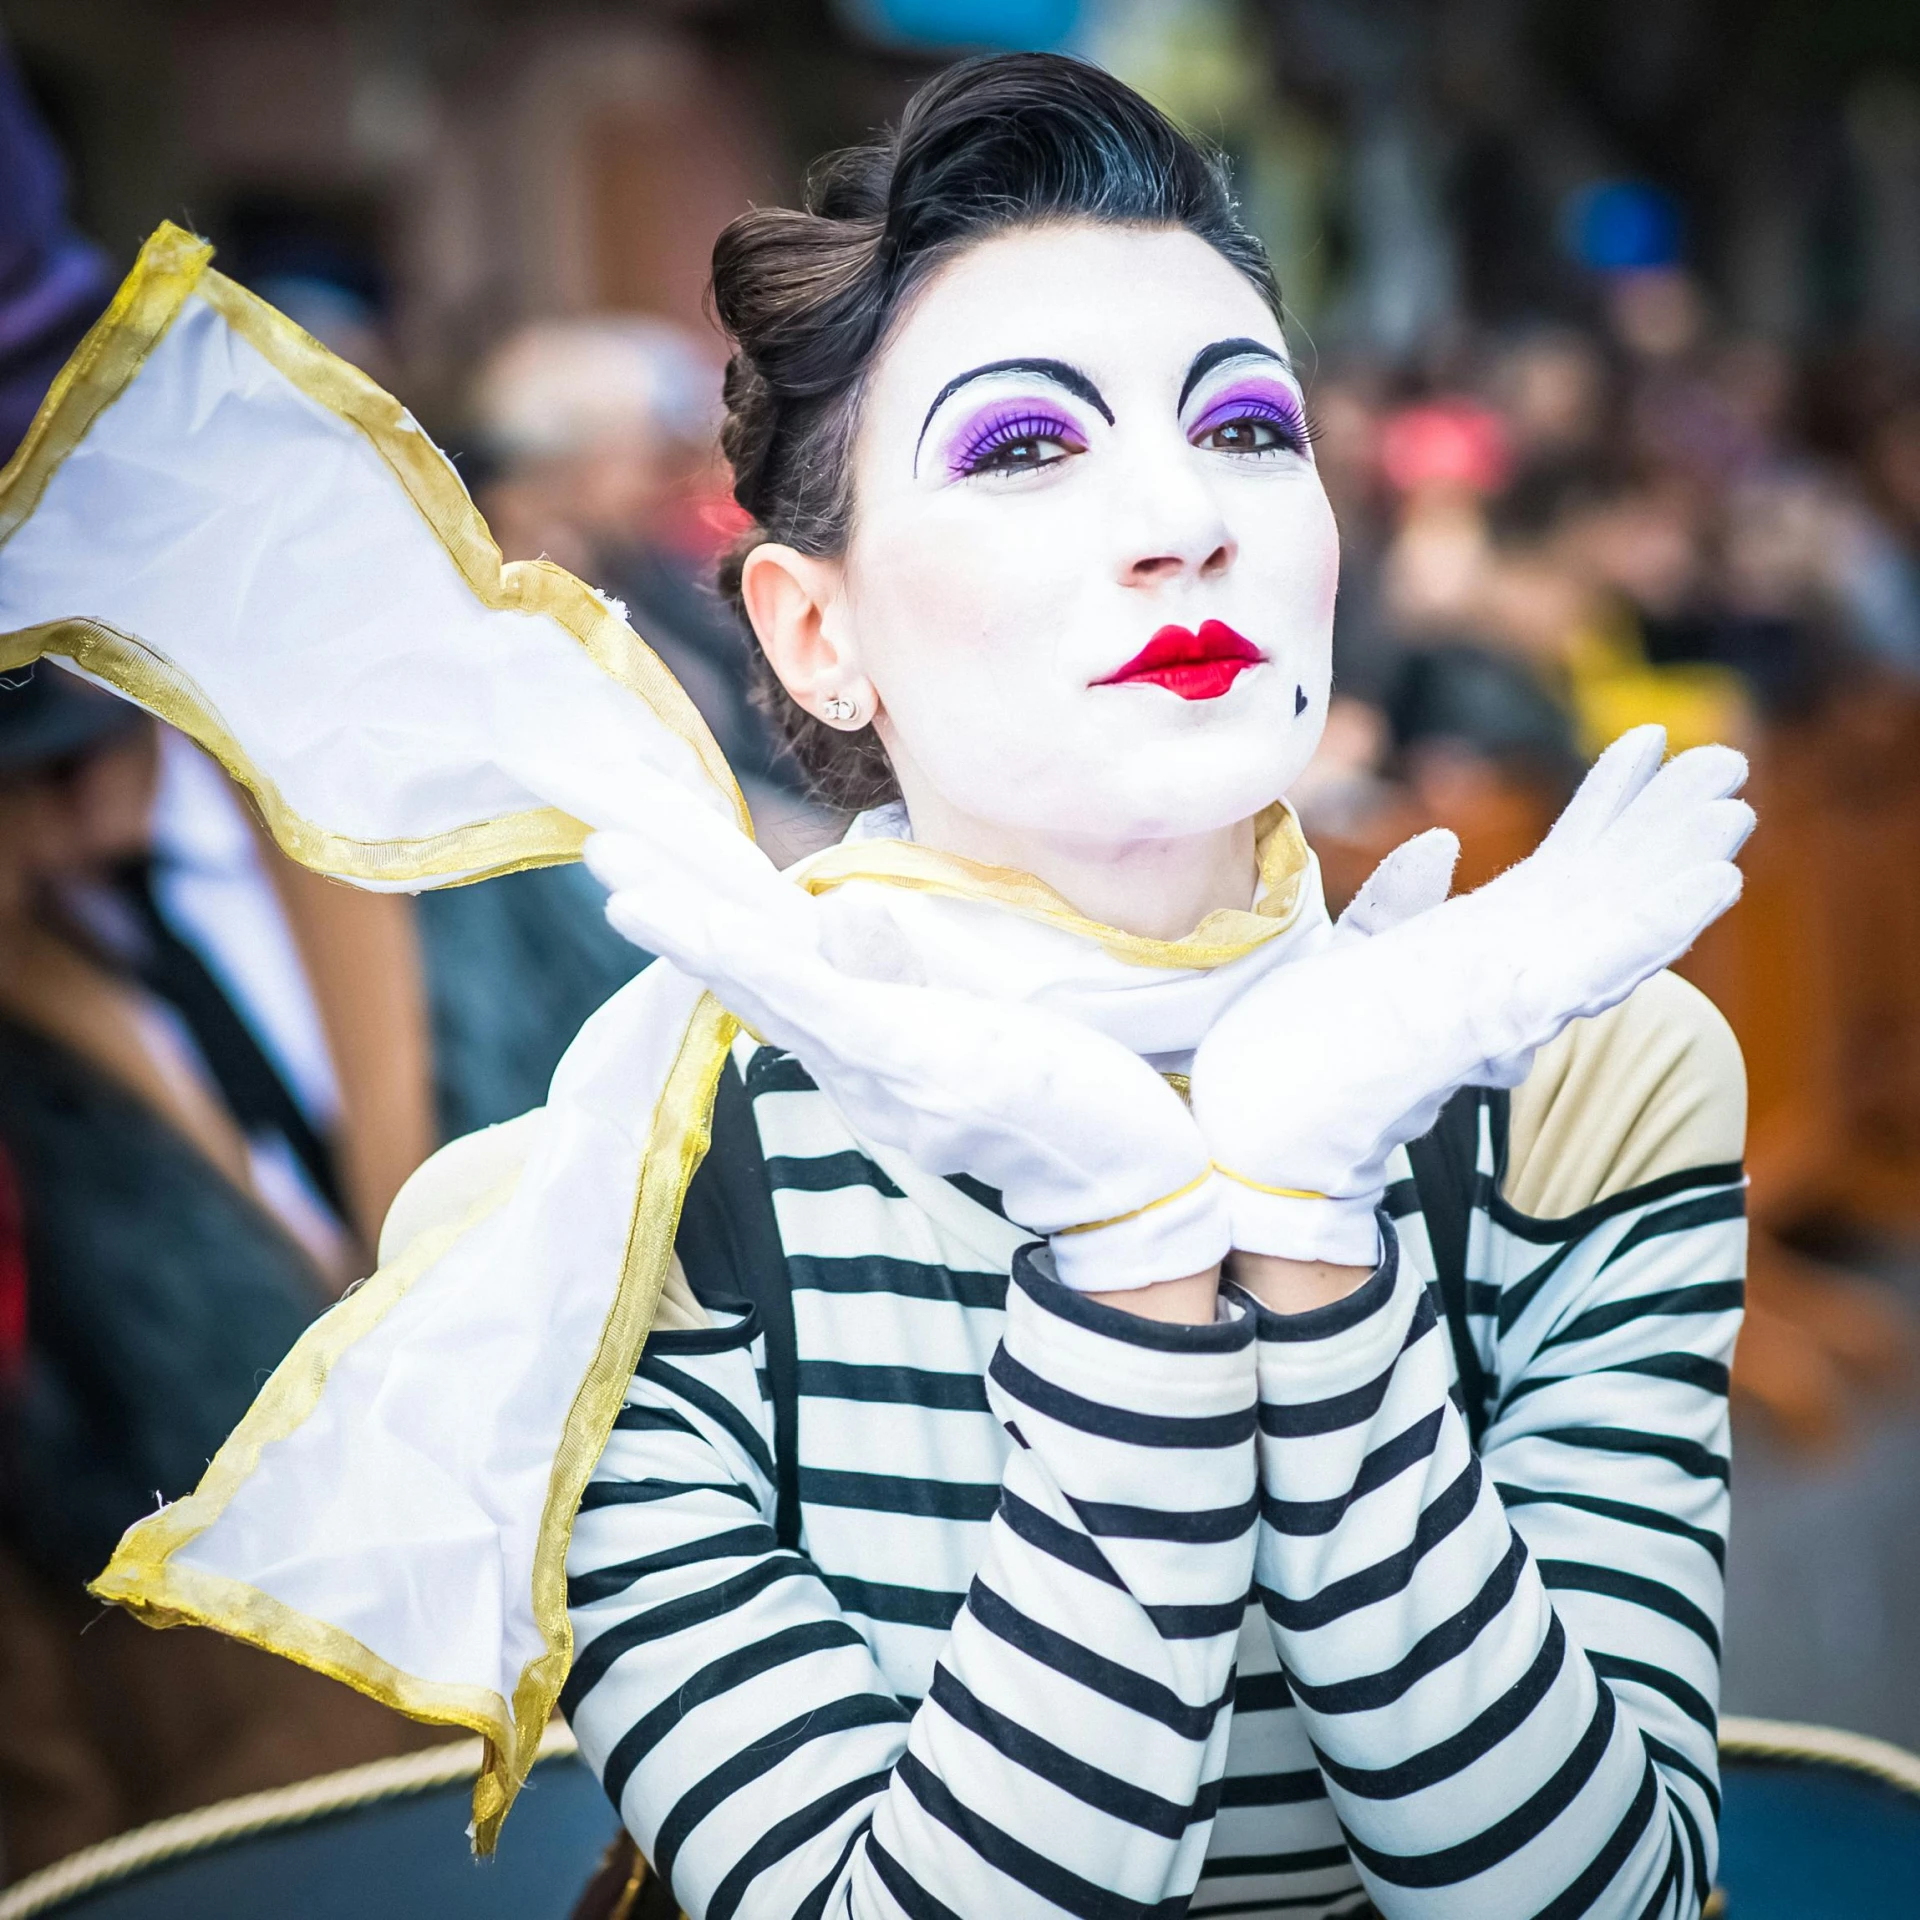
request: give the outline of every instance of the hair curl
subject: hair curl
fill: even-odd
[[[734,497],[754,523],[721,562],[719,589],[744,619],[740,582],[746,555],[769,540],[821,557],[844,552],[851,522],[850,456],[865,378],[901,308],[933,272],[973,242],[1020,227],[1067,219],[1191,232],[1223,254],[1279,314],[1281,294],[1263,245],[1239,222],[1223,161],[1124,84],[1091,65],[1058,55],[1017,54],[958,63],[921,87],[890,134],[828,157],[811,174],[804,209],[756,209],[734,219],[719,236],[712,259],[712,306],[735,347],[725,379],[721,443],[734,475]],[[756,647],[754,696],[827,804],[857,810],[899,795],[892,771],[875,730],[839,731],[808,713],[790,697]]]

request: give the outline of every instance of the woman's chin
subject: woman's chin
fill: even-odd
[[[921,750],[910,755],[919,777],[959,814],[1025,835],[1115,841],[1186,838],[1215,832],[1252,818],[1283,795],[1312,757],[1321,730],[1324,696],[1297,714],[1290,682],[1283,701],[1234,693],[1214,701],[1186,701],[1159,689],[1114,689],[1124,701],[1054,712],[1049,723],[1009,728],[1004,714],[998,716],[999,736],[989,741],[984,728],[965,725],[971,714],[949,715],[947,727],[922,729]]]
[[[1192,838],[1216,832],[1250,819],[1280,799],[1304,762],[1304,756],[1279,765],[1269,752],[1263,764],[1240,767],[1159,767],[1149,776],[1140,767],[1109,758],[1083,763],[1072,786],[1049,784],[1048,790],[978,792],[963,809],[1002,827],[1039,836],[1114,842]]]

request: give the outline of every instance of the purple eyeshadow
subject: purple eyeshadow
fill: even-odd
[[[1251,418],[1268,420],[1283,430],[1284,437],[1297,448],[1305,448],[1309,438],[1306,421],[1300,402],[1289,389],[1272,381],[1256,380],[1238,383],[1214,399],[1190,430],[1190,437],[1197,438],[1235,419]]]
[[[947,462],[950,477],[959,478],[976,470],[982,461],[999,448],[1033,438],[1059,439],[1077,449],[1084,448],[1084,435],[1066,415],[1031,399],[1017,399],[993,404],[971,418],[954,438]]]

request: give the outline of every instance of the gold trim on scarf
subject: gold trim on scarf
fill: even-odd
[[[248,791],[275,842],[295,861],[326,874],[400,884],[437,881],[453,885],[577,859],[588,830],[570,816],[554,808],[507,816],[412,840],[364,841],[333,833],[304,819],[289,806],[276,785],[247,755],[207,696],[187,674],[139,640],[95,620],[67,620],[0,636],[0,672],[16,671],[45,655],[58,655],[192,737]]]
[[[858,841],[831,847],[789,869],[789,876],[817,896],[858,879],[964,899],[989,901],[1025,917],[1096,943],[1121,962],[1163,969],[1206,970],[1238,960],[1295,923],[1305,897],[1304,883],[1311,857],[1296,817],[1286,802],[1277,802],[1256,817],[1256,841],[1261,893],[1251,909],[1215,909],[1181,940],[1162,940],[1128,933],[1084,916],[1050,886],[1029,873],[990,865],[902,840]]]
[[[265,302],[209,268],[212,247],[169,222],[152,234],[111,305],[57,377],[20,448],[0,476],[0,544],[29,519],[58,467],[105,409],[124,392],[184,305],[195,293],[303,395],[358,430],[386,463],[479,602],[489,609],[547,616],[575,640],[602,671],[641,698],[661,722],[689,746],[750,839],[754,831],[744,798],[707,726],[666,666],[590,588],[551,562],[506,562],[455,471],[400,403]],[[367,842],[339,834],[295,814],[197,687],[145,641],[76,618],[0,636],[0,671],[14,670],[47,653],[59,653],[197,740],[254,796],[275,838],[291,857],[341,878],[390,883],[460,882],[577,859],[588,829],[558,808],[535,808],[412,840]]]
[[[201,277],[214,249],[168,222],[155,231],[106,310],[55,377],[24,438],[0,474],[0,545],[34,512],[54,472],[85,435],[97,417],[126,388]]]
[[[129,1527],[108,1566],[88,1588],[96,1598],[123,1606],[152,1626],[202,1625],[335,1678],[418,1720],[469,1727],[499,1745],[511,1745],[513,1730],[506,1704],[497,1693],[482,1688],[428,1681],[403,1672],[330,1623],[309,1618],[244,1582],[174,1563],[174,1556],[214,1523],[258,1465],[264,1449],[291,1436],[315,1410],[335,1363],[346,1350],[374,1331],[420,1276],[509,1198],[518,1174],[480,1199],[458,1222],[420,1235],[402,1256],[353,1290],[309,1328],[278,1367],[213,1459],[193,1493]]]
[[[191,1494],[132,1526],[90,1591],[155,1626],[205,1626],[328,1675],[415,1719],[468,1727],[486,1740],[485,1760],[473,1792],[474,1850],[487,1854],[533,1762],[571,1663],[574,1642],[566,1605],[565,1563],[574,1521],[588,1479],[606,1444],[665,1284],[686,1187],[708,1147],[714,1091],[739,1024],[708,995],[697,1002],[653,1113],[639,1173],[622,1273],[593,1358],[564,1423],[535,1550],[532,1609],[546,1649],[523,1667],[510,1705],[491,1689],[429,1681],[400,1670],[333,1624],[304,1615],[244,1582],[174,1563],[176,1554],[218,1519],[269,1445],[289,1437],[314,1411],[335,1361],[381,1322],[417,1279],[510,1196],[519,1176],[503,1183],[449,1227],[422,1233],[401,1254],[314,1323],[274,1373]]]
[[[607,1445],[671,1270],[681,1210],[690,1181],[709,1148],[714,1097],[739,1025],[710,994],[701,995],[655,1109],[640,1173],[620,1280],[592,1362],[575,1395],[553,1464],[533,1566],[533,1612],[547,1651],[522,1669],[512,1706],[519,1749],[503,1757],[493,1753],[474,1790],[475,1850],[487,1854],[533,1761],[572,1664],[574,1642],[567,1601],[566,1562],[573,1528],[586,1486]]]

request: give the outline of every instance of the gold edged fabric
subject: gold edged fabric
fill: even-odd
[[[597,594],[564,570],[546,561],[507,563],[451,465],[397,400],[263,301],[210,268],[211,246],[168,222],[151,236],[110,306],[57,377],[19,450],[0,474],[0,546],[31,516],[56,470],[101,414],[127,388],[188,299],[196,293],[301,394],[356,429],[387,464],[479,603],[492,610],[548,616],[573,638],[602,671],[641,698],[668,729],[686,742],[750,839],[753,829],[743,796],[708,728],[670,671]],[[256,797],[271,832],[291,857],[339,877],[391,884],[474,879],[578,858],[587,829],[558,808],[536,808],[409,841],[362,841],[337,834],[295,815],[191,680],[139,639],[85,620],[69,620],[0,636],[0,671],[14,670],[47,653],[60,654],[193,737]]]
[[[213,251],[211,245],[167,222],[154,232],[106,310],[55,377],[24,438],[0,473],[0,546],[32,514],[57,468],[84,436],[100,413],[123,392],[203,275]]]
[[[573,1527],[588,1481],[607,1444],[670,1275],[681,1210],[689,1183],[710,1146],[712,1113],[717,1087],[740,1024],[709,995],[702,994],[653,1113],[619,1284],[592,1363],[575,1396],[553,1465],[533,1566],[533,1608],[546,1651],[522,1670],[512,1708],[519,1751],[490,1757],[474,1791],[475,1849],[490,1852],[557,1703],[572,1662],[573,1638],[567,1603],[566,1561]]]
[[[1095,944],[1121,962],[1165,970],[1206,970],[1236,961],[1293,925],[1302,905],[1311,856],[1295,815],[1283,801],[1262,812],[1255,823],[1261,894],[1254,908],[1211,911],[1184,939],[1164,940],[1129,933],[1084,916],[1055,890],[1031,874],[978,862],[900,839],[845,842],[799,863],[789,873],[812,894],[823,894],[858,879],[964,899],[983,900]]]
[[[68,620],[0,636],[0,673],[14,671],[45,655],[60,656],[190,736],[246,788],[278,846],[301,864],[325,873],[402,884],[459,873],[456,884],[578,859],[588,829],[567,814],[550,808],[507,816],[412,840],[363,841],[330,832],[300,817],[230,732],[218,710],[188,674],[137,639],[95,620]]]
[[[1089,1233],[1120,1225],[1177,1202],[1205,1185],[1212,1176],[1213,1168],[1209,1167],[1199,1175],[1170,1192],[1124,1213],[1105,1219],[1056,1229],[1057,1238]]]
[[[532,1607],[544,1650],[521,1670],[511,1704],[491,1689],[435,1682],[401,1671],[344,1631],[299,1612],[248,1584],[177,1563],[179,1551],[215,1522],[271,1443],[288,1437],[312,1413],[338,1357],[380,1323],[418,1278],[509,1197],[518,1178],[495,1189],[452,1225],[420,1234],[404,1252],[315,1322],[282,1363],[213,1460],[195,1492],[131,1527],[90,1591],[158,1628],[184,1624],[207,1627],[326,1674],[417,1720],[468,1728],[484,1737],[485,1756],[473,1790],[474,1850],[488,1854],[537,1754],[572,1660],[573,1640],[566,1604],[565,1563],[575,1516],[591,1472],[603,1452],[667,1279],[685,1190],[709,1143],[712,1100],[738,1025],[708,994],[698,1001],[652,1114],[619,1282],[595,1354],[570,1408],[553,1465],[535,1551]]]
[[[263,1450],[290,1435],[313,1413],[338,1358],[380,1324],[422,1274],[511,1196],[513,1181],[495,1188],[455,1223],[421,1235],[398,1260],[380,1270],[313,1323],[284,1359],[214,1457],[194,1492],[128,1528],[106,1569],[88,1587],[96,1598],[122,1606],[151,1626],[201,1625],[329,1675],[418,1720],[471,1728],[502,1748],[512,1747],[514,1731],[506,1703],[490,1690],[430,1682],[396,1669],[357,1640],[329,1624],[309,1618],[244,1582],[175,1563],[175,1556],[215,1522],[258,1465]]]

